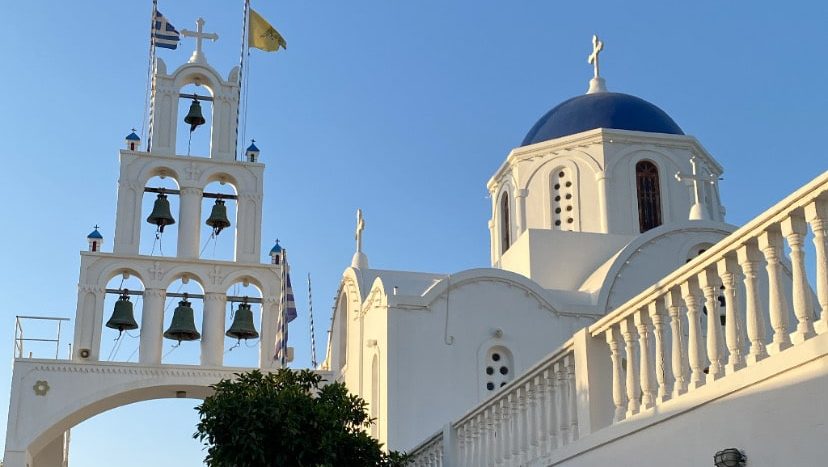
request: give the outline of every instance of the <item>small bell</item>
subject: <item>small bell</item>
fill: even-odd
[[[206,121],[202,114],[201,106],[197,98],[194,98],[191,104],[188,114],[185,116],[184,121],[185,123],[190,124],[190,132],[193,132],[197,127],[207,122]]]
[[[250,304],[245,302],[240,304],[237,310],[233,321],[230,328],[226,333],[226,336],[238,339],[254,339],[259,337],[259,333],[256,331],[253,319],[253,315]]]
[[[175,224],[175,220],[172,216],[170,209],[170,205],[166,195],[162,193],[159,193],[154,205],[152,213],[146,218],[147,222],[158,226],[159,232],[163,233],[165,226]]]
[[[194,319],[194,313],[190,303],[185,295],[184,299],[180,301],[174,312],[170,327],[164,332],[163,337],[173,340],[179,341],[190,341],[197,340],[201,337],[195,326]]]
[[[123,293],[115,304],[113,313],[111,317],[106,323],[106,327],[116,329],[120,332],[127,330],[133,330],[139,327],[134,318],[133,309],[133,305],[128,296],[128,290],[124,289]]]
[[[231,224],[227,216],[227,211],[225,203],[222,199],[217,199],[209,217],[206,221],[207,225],[213,228],[214,235],[218,235],[222,229],[230,226]]]

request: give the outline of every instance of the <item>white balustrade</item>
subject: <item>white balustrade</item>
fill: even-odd
[[[461,466],[490,466],[539,465],[554,457],[557,450],[609,425],[660,414],[658,406],[682,399],[688,391],[703,394],[700,388],[716,385],[733,375],[828,331],[828,171],[804,187],[592,325],[575,334],[574,338],[451,425],[457,439],[444,445],[442,432],[427,440],[413,451],[413,466],[442,466],[445,459],[456,459]],[[816,283],[809,283],[807,261],[815,262]],[[809,228],[813,236],[813,253],[807,252]]]

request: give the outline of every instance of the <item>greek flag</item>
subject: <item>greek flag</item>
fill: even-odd
[[[175,28],[160,12],[156,10],[151,37],[153,42],[156,47],[161,47],[171,49],[176,49],[180,38],[179,32]]]
[[[286,275],[286,299],[285,312],[287,324],[291,322],[297,318],[297,311],[294,298],[289,271]]]
[[[282,275],[282,286],[280,304],[280,310],[277,322],[277,329],[275,346],[274,359],[279,362],[281,368],[285,368],[287,363],[288,337],[288,323],[296,319],[297,315],[293,292],[290,280],[289,269],[286,256],[286,251],[283,249],[281,253]]]

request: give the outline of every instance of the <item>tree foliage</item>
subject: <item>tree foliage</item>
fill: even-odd
[[[200,418],[194,438],[198,439],[207,446],[206,464],[211,467],[257,467],[264,466],[331,467],[370,466],[393,467],[406,465],[406,456],[396,452],[384,453],[380,443],[366,433],[371,421],[366,412],[367,403],[359,397],[348,393],[343,383],[334,383],[322,386],[322,377],[309,370],[295,371],[284,369],[271,373],[263,373],[257,370],[237,375],[235,380],[224,380],[212,386],[216,393],[206,398],[197,408]]]

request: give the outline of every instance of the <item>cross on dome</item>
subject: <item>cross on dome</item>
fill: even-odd
[[[191,37],[196,39],[196,48],[189,60],[189,63],[206,63],[206,59],[202,50],[202,43],[203,39],[207,39],[215,41],[220,37],[215,33],[207,33],[203,30],[205,22],[204,18],[198,18],[196,22],[197,26],[196,32],[185,29],[182,28],[181,35],[185,37]]]
[[[600,77],[599,62],[599,55],[602,50],[603,52],[604,44],[598,37],[597,34],[593,34],[592,41],[593,47],[592,51],[588,57],[588,63],[593,64],[594,75],[589,84],[588,94],[607,91],[604,79]]]

